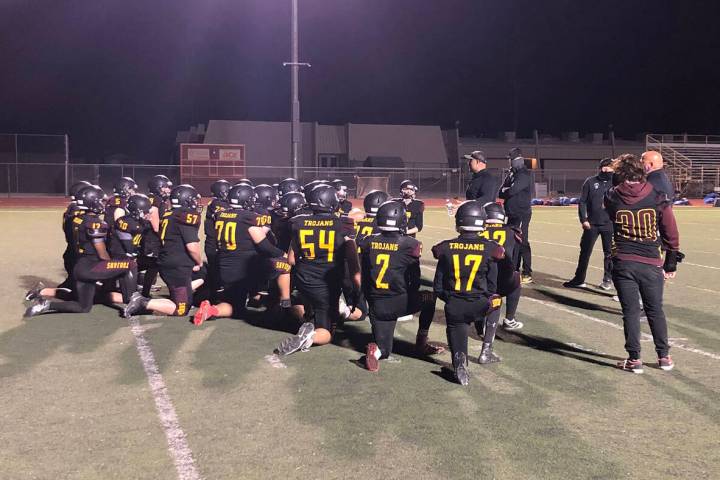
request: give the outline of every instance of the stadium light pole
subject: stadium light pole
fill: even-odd
[[[290,66],[291,72],[291,158],[292,174],[293,178],[298,178],[298,169],[300,138],[301,134],[300,129],[300,115],[299,86],[299,68],[302,66],[310,67],[310,63],[299,62],[298,43],[298,0],[291,0],[291,61],[282,63],[285,67]]]

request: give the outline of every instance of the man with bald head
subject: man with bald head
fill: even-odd
[[[656,190],[666,194],[669,200],[674,198],[675,191],[663,167],[664,165],[662,155],[656,151],[647,151],[642,154],[642,159],[647,176],[647,182],[651,184]]]

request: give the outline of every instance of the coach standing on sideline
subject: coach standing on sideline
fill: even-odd
[[[468,155],[464,155],[464,158],[468,160],[468,165],[469,169],[473,174],[466,190],[466,200],[476,200],[482,205],[491,202],[495,202],[498,188],[498,183],[496,179],[487,169],[487,163],[483,152],[478,150]]]
[[[675,194],[674,189],[664,169],[664,162],[660,153],[655,151],[647,151],[643,153],[641,158],[647,175],[647,182],[651,184],[655,189],[667,195],[668,199],[672,201]]]
[[[531,252],[529,241],[529,224],[532,216],[531,203],[531,181],[530,174],[525,165],[525,161],[519,148],[513,148],[509,153],[508,157],[510,162],[510,172],[503,183],[499,195],[504,201],[504,206],[508,219],[508,224],[520,229],[522,233],[522,242],[520,246],[520,254],[517,269],[521,271],[521,283],[532,283]]]
[[[612,187],[613,159],[605,158],[600,161],[598,175],[592,176],[586,179],[582,187],[582,192],[578,205],[579,219],[583,229],[580,245],[580,252],[577,269],[573,278],[562,285],[567,288],[581,288],[586,287],[585,280],[589,262],[597,237],[601,237],[604,259],[604,273],[602,282],[599,287],[609,291],[612,287],[612,280],[611,276],[612,266],[611,256],[613,231],[613,225],[609,216],[604,207],[604,198],[607,191]]]

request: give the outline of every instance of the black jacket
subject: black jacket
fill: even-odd
[[[675,191],[664,169],[660,169],[649,173],[647,176],[647,181],[652,184],[655,189],[667,195],[668,199],[671,200],[674,198]]]
[[[525,167],[512,172],[505,180],[499,194],[500,198],[505,199],[504,206],[507,215],[510,217],[521,215],[531,211],[531,193],[532,187],[530,173]]]
[[[466,190],[466,200],[476,200],[482,205],[483,205],[489,202],[495,202],[498,188],[498,183],[495,177],[486,169],[473,174]]]
[[[580,222],[588,221],[591,225],[602,226],[609,226],[611,223],[610,218],[604,207],[604,200],[606,192],[612,187],[612,176],[607,180],[602,180],[596,175],[586,179],[582,187],[582,193],[578,205],[578,210]]]

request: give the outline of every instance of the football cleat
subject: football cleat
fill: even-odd
[[[27,301],[31,301],[35,299],[40,297],[40,293],[45,287],[45,285],[41,282],[37,282],[25,295],[25,300]]]
[[[534,281],[531,275],[521,275],[521,284],[529,284],[534,283]]]
[[[604,280],[599,286],[600,289],[607,291],[611,290],[613,288],[613,284],[612,281],[608,280]]]
[[[461,352],[457,352],[454,357],[453,361],[454,365],[456,379],[462,386],[468,386],[470,377],[467,368],[467,362],[466,355]]]
[[[415,348],[417,353],[421,355],[435,355],[443,353],[445,350],[445,348],[439,345],[428,343],[428,337],[424,335],[419,335],[416,337],[416,341]]]
[[[296,335],[288,337],[281,342],[277,349],[278,353],[282,355],[288,355],[300,350],[307,351],[312,346],[312,342],[315,332],[314,324],[307,322],[302,324]]]
[[[666,357],[662,357],[658,359],[659,368],[665,371],[668,371],[673,370],[674,366],[674,362],[670,356],[669,355]]]
[[[400,322],[410,321],[413,320],[414,316],[411,314],[407,315],[405,315],[397,318],[397,321]]]
[[[637,359],[626,359],[616,364],[617,368],[618,368],[624,371],[631,372],[637,374],[643,374],[643,365],[641,360]]]
[[[145,309],[150,299],[142,296],[140,292],[134,292],[126,305],[123,310],[122,314],[124,318],[128,318],[137,314]]]
[[[517,321],[514,319],[507,319],[507,318],[503,320],[503,328],[507,331],[511,331],[523,329],[524,323]]]
[[[478,358],[478,363],[483,364],[496,363],[501,361],[501,358],[492,351],[492,344],[483,344],[481,352]]]
[[[201,301],[201,303],[193,318],[193,323],[198,326],[202,325],[207,319],[214,317],[218,315],[218,310],[215,306],[211,305],[208,300]]]
[[[581,282],[575,279],[571,280],[563,283],[563,287],[568,288],[586,288],[587,286],[586,282]]]
[[[377,372],[379,369],[379,361],[376,355],[378,351],[378,346],[374,343],[369,343],[366,348],[365,363],[366,369],[372,372]]]
[[[24,317],[31,317],[46,313],[50,311],[50,301],[46,299],[39,298],[34,304],[27,308],[24,314]]]

